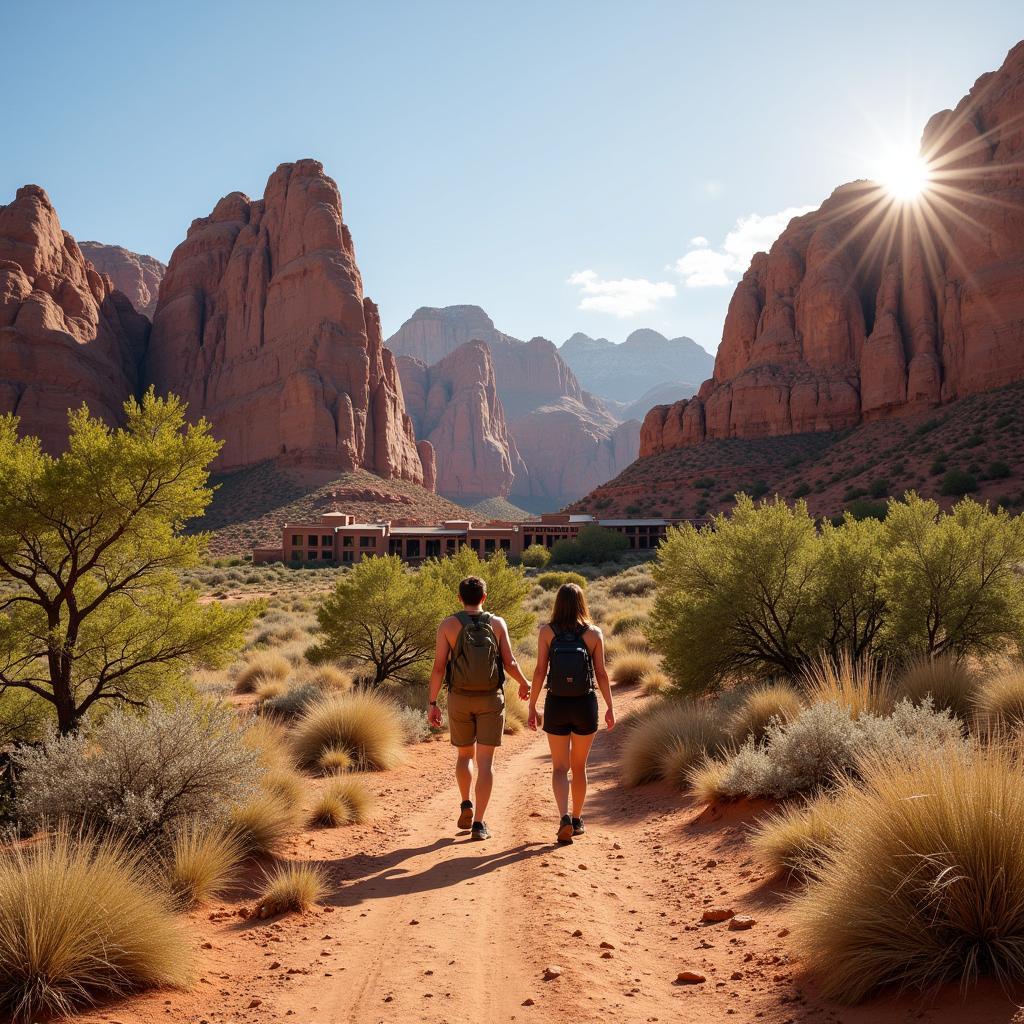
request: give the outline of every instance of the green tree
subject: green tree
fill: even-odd
[[[815,525],[802,500],[791,508],[779,499],[758,504],[742,493],[731,516],[720,514],[699,531],[689,524],[672,530],[659,548],[653,574],[658,589],[647,632],[653,644],[663,653],[667,670],[684,692],[697,693],[718,686],[732,674],[795,674],[811,656],[816,622],[820,623],[820,611],[815,607],[817,558]]]
[[[510,565],[504,552],[499,550],[485,560],[469,547],[464,544],[454,556],[427,560],[419,570],[420,576],[439,585],[446,594],[447,614],[459,608],[458,587],[461,580],[469,576],[478,576],[484,580],[487,592],[486,610],[505,619],[512,641],[520,640],[534,628],[535,616],[524,607],[523,603],[531,588],[531,583],[526,577],[523,567]]]
[[[599,564],[611,561],[617,561],[621,555],[629,546],[628,538],[619,532],[594,524],[589,524],[581,528],[576,538],[559,540],[551,548],[551,562],[555,564]]]
[[[549,549],[543,545],[537,544],[533,544],[524,549],[521,558],[521,563],[525,566],[537,568],[543,568],[551,561],[551,553]]]
[[[885,637],[889,651],[897,658],[915,654],[965,654],[998,652],[1010,644],[1024,643],[1024,579],[1018,571],[1024,556],[1024,520],[999,509],[994,512],[970,498],[960,501],[948,515],[942,513],[937,503],[908,493],[902,502],[892,501],[883,528],[888,549],[880,584],[888,605]]]
[[[204,535],[183,536],[184,523],[201,515],[209,503],[208,468],[220,447],[204,421],[188,426],[181,401],[173,397],[159,399],[150,390],[139,403],[132,398],[124,406],[125,426],[115,429],[90,416],[85,406],[69,415],[70,437],[67,449],[58,459],[43,453],[37,438],[18,438],[16,416],[0,416],[0,704],[11,691],[27,691],[50,704],[60,733],[67,734],[96,705],[124,703],[140,707],[182,684],[190,667],[221,664],[240,644],[258,608],[199,604],[197,593],[181,585],[179,570],[196,564],[207,543]]]
[[[375,684],[389,678],[406,679],[415,677],[415,669],[433,658],[436,630],[441,620],[451,612],[451,595],[432,574],[410,570],[398,555],[364,558],[342,577],[317,611],[320,633],[318,643],[307,652],[307,658],[315,664],[342,658],[353,658],[373,666]]]

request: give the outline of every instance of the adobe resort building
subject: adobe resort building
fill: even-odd
[[[455,554],[463,544],[483,556],[502,550],[512,557],[521,555],[524,549],[535,544],[550,547],[558,540],[575,538],[583,526],[593,524],[625,534],[633,551],[654,549],[676,521],[662,518],[632,519],[597,519],[591,516],[559,513],[543,514],[538,518],[519,522],[495,521],[477,524],[467,520],[451,520],[435,525],[425,525],[399,519],[376,522],[357,522],[354,516],[333,510],[307,522],[285,523],[282,532],[282,546],[275,548],[256,548],[253,553],[253,563],[284,562],[290,564],[349,564],[368,556],[393,554],[415,565],[425,559]]]

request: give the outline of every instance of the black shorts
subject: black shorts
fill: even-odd
[[[582,735],[592,735],[598,730],[599,713],[597,693],[592,690],[589,694],[577,697],[558,696],[548,693],[545,701],[543,717],[543,730],[551,735],[567,736],[571,734]]]

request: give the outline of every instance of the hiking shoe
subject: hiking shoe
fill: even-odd
[[[557,842],[560,844],[567,845],[573,843],[573,825],[572,820],[568,814],[562,816],[556,836]]]
[[[469,829],[473,823],[473,803],[469,800],[465,800],[461,802],[459,819],[457,821],[457,827],[462,830]]]
[[[585,826],[582,817],[571,817],[572,832],[573,836],[585,835]]]
[[[489,839],[491,835],[485,823],[481,821],[472,823],[472,828],[471,839],[480,841]]]

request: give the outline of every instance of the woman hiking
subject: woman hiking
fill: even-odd
[[[600,689],[606,708],[604,717],[608,730],[615,724],[609,680],[604,660],[604,646],[602,632],[591,620],[584,593],[578,585],[569,583],[558,588],[550,623],[539,630],[537,659],[530,696],[528,726],[535,731],[542,720],[552,755],[552,786],[560,819],[556,839],[561,844],[568,844],[585,832],[582,814],[587,792],[587,761],[600,719],[595,684]],[[543,715],[538,714],[537,701],[546,681],[547,691]],[[569,814],[570,772],[571,780],[572,814]]]

